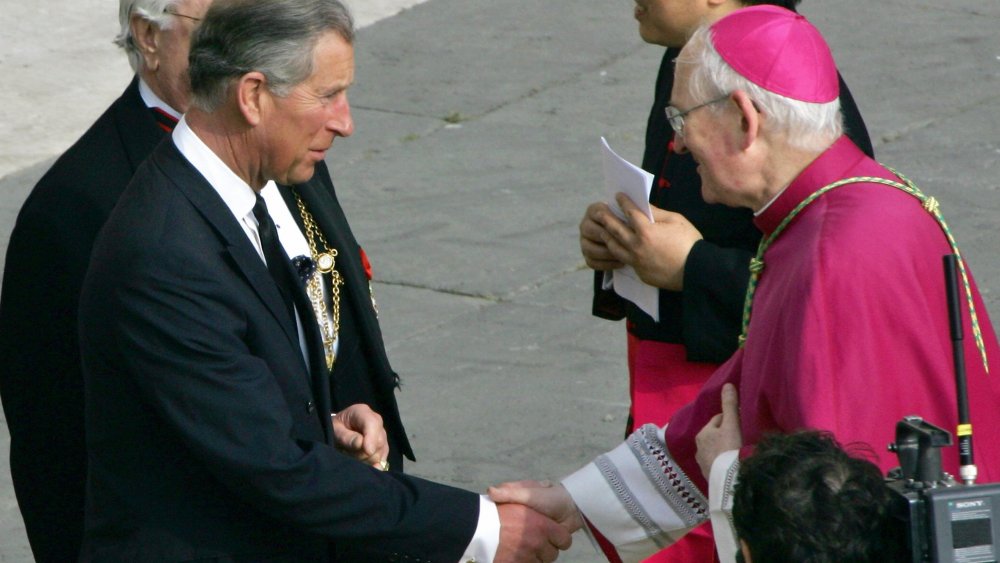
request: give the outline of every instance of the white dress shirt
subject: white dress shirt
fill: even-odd
[[[175,119],[180,120],[181,116],[180,112],[173,108],[156,95],[148,85],[140,77],[139,82],[139,94],[147,108],[158,108]]]

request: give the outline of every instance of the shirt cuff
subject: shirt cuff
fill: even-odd
[[[470,543],[466,549],[459,563],[488,563],[493,561],[499,545],[500,525],[499,513],[496,504],[484,495],[480,495],[480,504],[479,517],[476,531]]]
[[[709,478],[709,500],[710,516],[716,548],[721,562],[725,563],[734,561],[739,545],[732,517],[733,493],[740,465],[739,458],[739,450],[729,450],[717,456],[712,465]]]

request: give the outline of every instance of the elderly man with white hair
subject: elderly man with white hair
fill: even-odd
[[[616,448],[554,486],[508,484],[492,490],[494,500],[527,502],[574,528],[587,522],[611,560],[637,560],[671,543],[710,517],[709,500],[720,509],[728,505],[741,454],[746,456],[765,433],[811,428],[830,431],[840,442],[892,443],[896,421],[915,412],[936,425],[956,427],[958,420],[942,256],[958,251],[935,202],[907,180],[867,156],[842,133],[837,74],[832,55],[820,34],[804,17],[775,6],[759,6],[736,11],[694,34],[678,58],[675,83],[667,116],[676,134],[676,149],[690,152],[698,164],[705,201],[752,209],[764,238],[752,263],[740,350],[713,374],[694,401],[675,413],[666,427],[643,426]],[[1000,381],[987,370],[1000,364],[997,340],[970,272],[962,266],[963,316],[972,424],[979,434],[977,457],[984,482],[1000,479]],[[647,220],[626,198],[619,200],[632,222]],[[894,455],[883,452],[876,464],[884,471],[897,464]],[[717,540],[728,531],[727,518],[713,519]],[[944,470],[958,475],[957,456],[944,456]],[[718,543],[723,560],[731,560],[735,545]]]
[[[14,487],[34,557],[39,563],[76,561],[82,539],[87,458],[84,441],[83,389],[77,332],[77,300],[95,237],[136,169],[188,108],[187,56],[190,36],[210,4],[210,0],[121,0],[120,7],[121,30],[115,42],[123,48],[136,75],[123,93],[73,146],[60,157],[36,185],[20,211],[7,252],[0,309],[0,394],[11,436],[10,464]]]

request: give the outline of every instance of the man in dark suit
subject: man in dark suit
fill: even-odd
[[[77,303],[94,239],[133,173],[188,106],[187,53],[190,33],[206,9],[210,0],[122,0],[120,7],[121,32],[116,41],[126,52],[136,75],[126,90],[38,182],[20,211],[7,251],[0,308],[0,394],[11,436],[10,465],[15,492],[35,559],[40,563],[75,561],[83,535],[84,493],[87,460],[84,440],[83,389],[77,333]]]
[[[354,75],[351,17],[337,0],[216,0],[194,37],[189,58],[193,105],[172,134],[138,170],[98,238],[80,299],[80,334],[84,369],[88,452],[87,513],[82,560],[172,560],[213,559],[257,561],[460,560],[552,560],[571,540],[565,528],[521,506],[496,506],[479,495],[395,473],[376,471],[386,452],[379,442],[382,420],[365,405],[348,405],[331,422],[330,413],[362,394],[372,393],[376,401],[389,402],[395,378],[380,355],[367,360],[378,373],[369,390],[340,380],[339,365],[379,342],[362,339],[356,344],[335,328],[376,323],[367,291],[340,285],[363,269],[356,242],[326,221],[340,213],[322,160],[335,138],[354,130],[346,94]],[[363,435],[364,445],[350,444],[368,466],[343,453],[353,430]],[[308,260],[289,262],[304,231]],[[281,210],[304,228],[290,233]],[[274,183],[282,199],[267,196]],[[313,266],[324,283],[317,288]]]

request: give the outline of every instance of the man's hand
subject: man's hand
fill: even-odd
[[[706,479],[709,479],[712,465],[716,458],[725,451],[737,450],[742,447],[742,441],[737,392],[734,384],[728,383],[723,386],[721,393],[721,400],[722,412],[714,416],[696,436],[697,451],[696,459]]]
[[[548,481],[521,481],[504,483],[494,487],[490,487],[488,491],[491,500],[497,503],[512,503],[523,504],[548,517],[565,527],[571,533],[583,527],[583,519],[575,503],[564,486],[558,483],[554,484]]]
[[[616,198],[628,221],[623,222],[609,212],[602,215],[605,247],[614,259],[633,268],[642,281],[655,287],[680,292],[683,288],[684,268],[689,254],[695,243],[703,238],[701,234],[683,215],[651,206],[654,222],[650,222],[647,216],[624,194],[618,194]]]
[[[602,202],[589,205],[579,226],[581,251],[585,259],[586,264],[591,268],[598,271],[610,271],[621,267],[624,265],[612,255],[605,244],[605,239],[609,236],[603,225],[609,220],[620,222],[607,205]]]
[[[494,559],[494,563],[512,563],[541,561],[547,563],[556,560],[560,550],[568,550],[572,543],[571,533],[564,527],[522,504],[497,504],[501,524],[499,545]]]
[[[335,414],[332,419],[335,442],[338,449],[365,463],[384,470],[388,468],[386,461],[389,451],[387,437],[381,416],[372,410],[367,404],[355,404]]]

